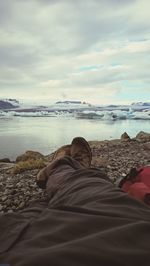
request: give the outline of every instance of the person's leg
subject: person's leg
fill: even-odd
[[[85,168],[90,167],[92,158],[92,153],[88,143],[84,138],[78,137],[73,139],[71,145],[67,145],[62,147],[56,151],[54,155],[53,160],[49,165],[40,171],[37,177],[37,182],[38,186],[42,188],[46,188],[48,194],[50,198],[56,193],[61,186],[65,183],[69,176],[70,176],[77,170]]]
[[[41,213],[48,205],[49,200],[53,197],[56,193],[67,181],[70,176],[76,171],[90,166],[91,162],[91,151],[89,146],[85,139],[79,137],[74,139],[73,138],[72,144],[63,146],[60,148],[54,153],[52,163],[51,163],[46,167],[40,171],[37,177],[37,182],[38,186],[42,188],[46,188],[48,198],[47,202],[38,200],[30,203],[29,206],[22,211],[20,213],[26,217],[35,219],[34,218],[38,217]]]
[[[46,191],[50,199],[51,198],[52,198],[55,193],[63,186],[72,174],[78,170],[83,169],[83,168],[80,163],[69,156],[65,156],[65,157],[59,159],[54,161],[54,162],[49,165],[44,169],[42,174],[44,174],[45,175],[47,180],[46,185]]]
[[[51,170],[53,167],[54,164],[55,166],[55,161],[57,161],[59,159],[64,157],[65,156],[70,156],[70,145],[66,145],[61,147],[54,153],[52,160],[52,162],[48,164],[48,166],[44,168],[38,173],[37,177],[36,182],[39,187],[44,189],[46,188],[46,184],[49,176],[49,172],[51,172]]]
[[[110,182],[111,182],[106,175],[106,174],[99,169],[91,168],[92,153],[89,144],[84,138],[78,137],[73,139],[70,148],[70,156],[66,156],[66,149],[61,148],[57,151],[53,162],[43,169],[39,173],[37,177],[37,184],[43,188],[43,179],[44,181],[44,185],[50,200],[49,206],[53,207],[57,205],[64,204],[65,200],[64,195],[68,197],[67,191],[69,192],[71,187],[77,186],[80,191],[81,187],[86,186],[89,182],[93,183],[96,178],[96,185],[98,176],[98,182],[99,184],[100,178],[105,179]],[[76,191],[78,195],[80,192]],[[78,199],[76,196],[76,203]],[[74,202],[72,200],[72,205]],[[79,197],[80,200],[80,194]],[[90,180],[91,177],[91,181]]]
[[[0,259],[1,263],[9,262],[10,264],[26,266],[47,264],[58,265],[114,265],[118,266],[139,265],[149,265],[150,254],[149,251],[150,241],[148,233],[150,229],[150,209],[145,205],[131,198],[125,193],[111,184],[105,175],[101,173],[99,169],[94,169],[81,166],[79,159],[79,153],[75,153],[78,160],[70,157],[64,157],[54,162],[50,167],[48,173],[47,189],[52,189],[51,186],[58,175],[63,182],[50,201],[48,206],[36,220],[30,224],[24,220],[17,223],[18,217],[12,221],[12,225],[8,223],[8,215],[4,220],[0,221],[0,241],[4,244],[0,246]],[[2,233],[7,231],[7,235]],[[8,243],[9,238],[12,242]],[[82,163],[86,161],[82,159]]]

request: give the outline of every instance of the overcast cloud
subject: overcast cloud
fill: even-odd
[[[93,103],[98,103],[102,104],[111,103],[126,103],[136,101],[150,101],[150,0],[31,0],[0,0],[0,98],[13,98],[29,100],[41,102],[52,102],[63,99],[72,100],[84,100]]]

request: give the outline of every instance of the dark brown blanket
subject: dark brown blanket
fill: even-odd
[[[61,159],[48,173],[49,177],[47,189],[51,197],[49,203],[38,203],[20,213],[2,215],[0,218],[0,263],[21,266],[45,266],[49,265],[56,266],[62,265],[69,266],[85,265],[96,266],[108,266],[126,266],[150,266],[150,208],[143,203],[133,199],[116,187],[97,169],[83,169],[69,158]],[[57,179],[57,183],[53,182]]]

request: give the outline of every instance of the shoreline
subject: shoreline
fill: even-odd
[[[52,154],[45,156],[37,152],[31,151],[19,156],[18,155],[16,162],[0,162],[0,213],[18,211],[28,206],[31,200],[44,199],[47,197],[45,191],[37,187],[36,182],[36,176],[40,169],[49,163],[52,159]],[[132,167],[144,166],[145,165],[150,165],[150,133],[139,132],[135,138],[130,139],[127,134],[123,133],[121,139],[108,140],[102,141],[89,141],[93,156],[92,161],[92,166],[99,167],[106,172],[111,180],[115,181],[119,178],[125,176],[129,172]]]
[[[59,147],[66,144],[71,141],[73,137],[82,136],[89,141],[94,140],[98,140],[102,141],[107,140],[120,139],[121,134],[125,131],[128,133],[131,138],[134,138],[141,128],[146,132],[150,132],[149,127],[150,124],[149,121],[142,121],[137,120],[133,121],[122,120],[118,121],[112,121],[86,120],[69,119],[63,118],[43,119],[39,118],[35,119],[27,119],[23,118],[19,119],[14,117],[14,120],[4,120],[1,124],[0,137],[1,141],[0,150],[0,159],[6,157],[10,158],[11,161],[15,161],[17,156],[23,153],[27,150],[36,150],[40,152],[45,155],[50,153]]]

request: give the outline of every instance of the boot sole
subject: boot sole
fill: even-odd
[[[90,155],[90,159],[92,162],[92,152],[90,147],[87,141],[82,137],[78,137],[74,138],[71,144],[71,145],[75,144],[79,144],[83,145],[83,143],[86,147]]]

